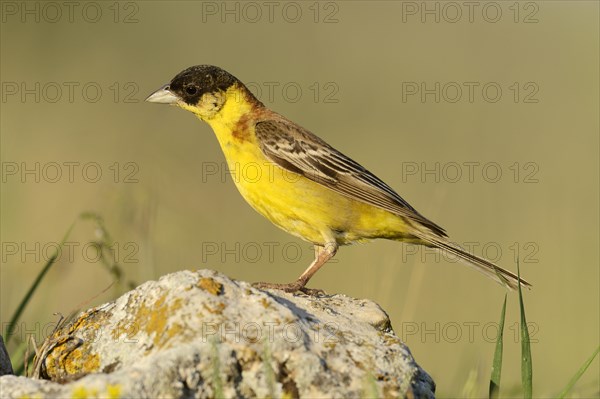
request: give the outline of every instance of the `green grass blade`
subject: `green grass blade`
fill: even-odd
[[[9,322],[5,334],[6,340],[5,344],[8,345],[14,334],[14,329],[27,305],[30,301],[37,288],[58,257],[61,249],[71,232],[75,223],[73,223],[69,228],[60,243],[55,253],[48,260],[38,275],[30,288],[20,303]]]
[[[223,389],[223,382],[221,378],[221,366],[220,357],[217,339],[213,339],[211,342],[212,350],[213,354],[212,359],[213,384],[214,396],[216,398],[224,398]]]
[[[592,355],[582,366],[571,379],[567,385],[563,390],[557,398],[561,399],[565,398],[568,392],[569,392],[591,364],[600,351],[600,345]]]
[[[265,377],[269,391],[267,398],[276,398],[276,378],[275,373],[271,365],[272,358],[268,340],[264,340],[264,351],[262,357]]]
[[[532,362],[530,340],[525,313],[521,286],[519,261],[517,258],[517,265],[519,282],[518,289],[520,308],[520,320],[521,342],[521,374],[523,393],[525,399],[532,399]]]
[[[362,397],[365,398],[377,399],[381,398],[377,384],[377,382],[375,378],[370,371],[367,371],[364,383],[363,384],[363,388]],[[408,397],[408,395],[403,395],[400,397]],[[406,390],[410,390],[410,386],[408,386]]]
[[[503,352],[503,334],[505,319],[507,295],[505,294],[503,306],[502,308],[495,350],[492,367],[492,371],[490,379],[489,394],[490,399],[498,397],[500,384],[502,364]]]
[[[25,363],[26,361],[29,365],[29,372],[31,372],[33,363],[33,360],[35,356],[35,351],[31,350],[29,354],[27,359],[25,359],[25,355],[26,349],[23,349],[23,350],[22,354],[17,352],[16,357],[17,360],[18,358],[17,366],[14,370],[15,375],[19,376],[23,376],[27,377],[28,376],[24,375],[25,367]]]
[[[9,357],[13,368],[14,375],[18,376],[22,375],[22,371],[24,368],[24,360],[27,349],[27,345],[26,340],[19,343],[17,347],[13,350]]]

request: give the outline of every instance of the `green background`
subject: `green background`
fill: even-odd
[[[304,126],[377,174],[427,217],[446,228],[455,243],[476,243],[474,253],[491,256],[502,266],[516,271],[515,254],[519,247],[522,274],[535,286],[524,298],[533,336],[534,396],[555,396],[599,343],[599,160],[598,3],[593,1],[476,2],[471,19],[463,3],[427,2],[427,8],[440,14],[423,14],[422,2],[367,1],[274,3],[272,16],[266,3],[141,1],[80,3],[71,16],[63,5],[60,16],[43,2],[26,2],[34,14],[23,14],[23,2],[3,2],[1,33],[1,154],[3,165],[1,204],[1,320],[4,325],[44,263],[43,248],[58,240],[82,211],[101,213],[118,249],[116,256],[128,279],[140,283],[180,269],[213,268],[239,280],[290,282],[313,260],[311,246],[272,226],[244,203],[224,169],[224,158],[209,127],[181,110],[142,102],[146,96],[188,66],[207,63],[221,66],[249,85],[266,105]],[[310,286],[376,301],[389,313],[394,329],[408,344],[417,361],[436,381],[440,398],[486,394],[495,332],[505,290],[477,273],[425,251],[393,242],[380,241],[340,249],[336,258],[316,275]],[[102,292],[113,279],[100,265],[83,254],[83,245],[96,237],[92,223],[79,222],[73,232],[74,256],[63,256],[44,282],[19,327],[43,339],[43,328],[56,320],[53,314],[108,301],[116,295],[115,289]],[[517,295],[509,293],[502,387],[508,396],[520,384]],[[577,386],[582,396],[598,391],[598,359]],[[436,88],[440,97],[407,94],[406,88]],[[87,182],[95,176],[94,161],[103,173],[98,182]],[[76,162],[72,183],[65,162]],[[39,164],[39,176],[20,173]],[[474,97],[470,100],[465,82],[474,82]],[[55,163],[61,166],[61,177],[54,183]],[[37,86],[39,98],[22,92]],[[477,162],[471,180],[466,165]],[[439,165],[439,174],[420,174]],[[503,94],[492,102],[497,86]],[[464,90],[456,102],[456,86]],[[220,176],[206,173],[216,167]],[[456,164],[463,174],[456,179]]]

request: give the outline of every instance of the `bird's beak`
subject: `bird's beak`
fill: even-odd
[[[163,86],[148,96],[145,100],[146,102],[166,104],[175,104],[179,101],[178,97],[169,90],[169,84]]]

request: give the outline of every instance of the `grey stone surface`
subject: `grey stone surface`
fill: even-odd
[[[433,398],[435,386],[429,375],[417,365],[409,350],[393,332],[387,315],[375,302],[336,295],[315,297],[254,289],[249,283],[236,281],[211,270],[177,272],[144,284],[113,301],[81,313],[71,322],[57,330],[45,343],[35,368],[38,379],[10,376],[0,377],[0,394],[1,398],[86,396],[91,397],[156,397],[189,398],[234,397],[388,397]]]
[[[0,334],[0,376],[6,375],[10,375],[14,374],[11,362],[3,340],[3,338]]]

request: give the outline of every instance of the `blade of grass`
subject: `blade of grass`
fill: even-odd
[[[212,350],[213,354],[212,359],[213,384],[214,396],[216,398],[224,398],[223,389],[223,382],[221,378],[221,366],[220,357],[217,339],[213,339],[211,342]]]
[[[100,262],[114,278],[117,283],[114,287],[115,289],[114,293],[116,297],[121,294],[124,288],[133,289],[137,284],[133,281],[127,281],[124,287],[125,282],[123,281],[124,273],[122,266],[118,262],[113,249],[115,242],[105,225],[103,217],[96,213],[87,211],[80,214],[79,218],[82,220],[88,220],[93,222],[96,227],[96,234],[99,239],[91,242],[98,252]]]
[[[38,275],[27,293],[23,298],[13,315],[8,324],[5,335],[6,339],[6,344],[7,346],[13,336],[14,329],[22,314],[42,280],[55,262],[58,257],[63,246],[71,232],[75,224],[75,221],[69,228],[65,234],[55,252],[48,260]]]
[[[479,387],[482,384],[479,382],[480,378],[479,368],[475,367],[470,370],[466,381],[463,386],[459,398],[469,399],[481,397],[478,395]]]
[[[276,387],[275,383],[276,379],[275,373],[271,365],[272,358],[268,340],[264,340],[264,350],[262,358],[266,382],[269,390],[269,394],[266,398],[276,398]]]
[[[492,371],[490,379],[489,394],[490,399],[498,397],[501,377],[502,362],[503,356],[503,334],[505,319],[507,295],[505,294],[503,306],[502,308],[495,350],[492,367]]]
[[[581,367],[575,374],[571,379],[567,385],[563,390],[557,398],[561,399],[565,398],[568,392],[569,392],[591,364],[600,351],[600,345],[592,355]]]
[[[368,370],[363,384],[363,388],[362,397],[367,398],[377,399],[381,398],[375,377],[371,374]],[[410,390],[410,386],[408,389]]]
[[[28,375],[25,374],[25,364],[33,364],[33,360],[35,356],[35,352],[30,352],[26,358],[24,353],[21,354],[19,358],[19,362],[17,368],[13,371],[15,371],[15,375],[19,376],[23,376],[27,377]]]
[[[530,343],[530,338],[527,325],[523,300],[520,275],[520,268],[519,259],[517,259],[517,266],[519,282],[518,289],[520,308],[520,319],[521,341],[521,375],[524,398],[527,399],[532,399],[532,361]]]

